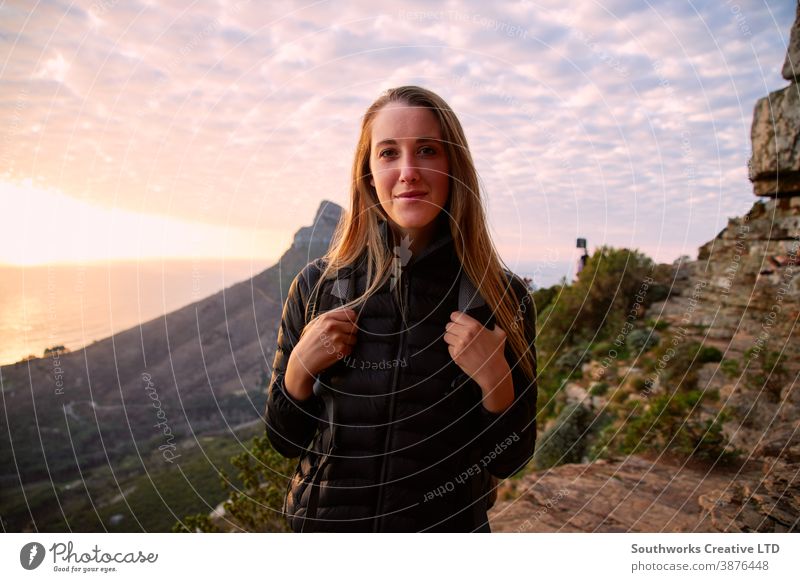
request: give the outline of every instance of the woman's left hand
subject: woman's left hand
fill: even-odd
[[[451,321],[447,324],[444,339],[448,346],[449,353],[456,364],[467,374],[480,385],[484,392],[493,389],[509,370],[509,367],[504,354],[505,350],[506,334],[503,329],[496,325],[493,330],[488,329],[475,319],[465,313],[458,311],[451,313]]]

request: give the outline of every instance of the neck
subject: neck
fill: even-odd
[[[427,248],[434,239],[440,227],[440,222],[438,217],[424,228],[414,228],[404,229],[388,221],[397,245],[400,245],[403,239],[408,236],[410,245],[410,249],[413,254],[416,254]]]

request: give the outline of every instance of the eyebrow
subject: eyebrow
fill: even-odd
[[[375,148],[385,144],[396,145],[397,141],[392,138],[388,138],[390,139],[385,139],[380,141],[375,144]],[[415,141],[419,142],[430,141],[437,142],[441,142],[442,140],[441,138],[429,137],[420,137]]]

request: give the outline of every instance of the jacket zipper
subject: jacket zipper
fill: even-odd
[[[390,444],[395,412],[395,395],[397,388],[400,366],[395,366],[389,399],[389,420],[387,426],[381,465],[377,505],[373,531],[379,533],[383,519],[382,515],[383,511],[384,492],[387,467],[387,458]],[[407,347],[407,333],[408,329],[406,308],[408,304],[409,276],[401,271],[400,277],[402,282],[402,298],[400,308],[402,327],[396,362],[403,361],[403,357]]]

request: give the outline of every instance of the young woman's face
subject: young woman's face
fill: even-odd
[[[447,202],[449,194],[449,164],[438,120],[428,108],[411,106],[403,103],[389,103],[378,111],[373,121],[371,137],[370,168],[372,175],[370,182],[375,189],[380,203],[395,228],[410,236],[413,243],[415,238],[423,240],[430,236],[436,217]]]

